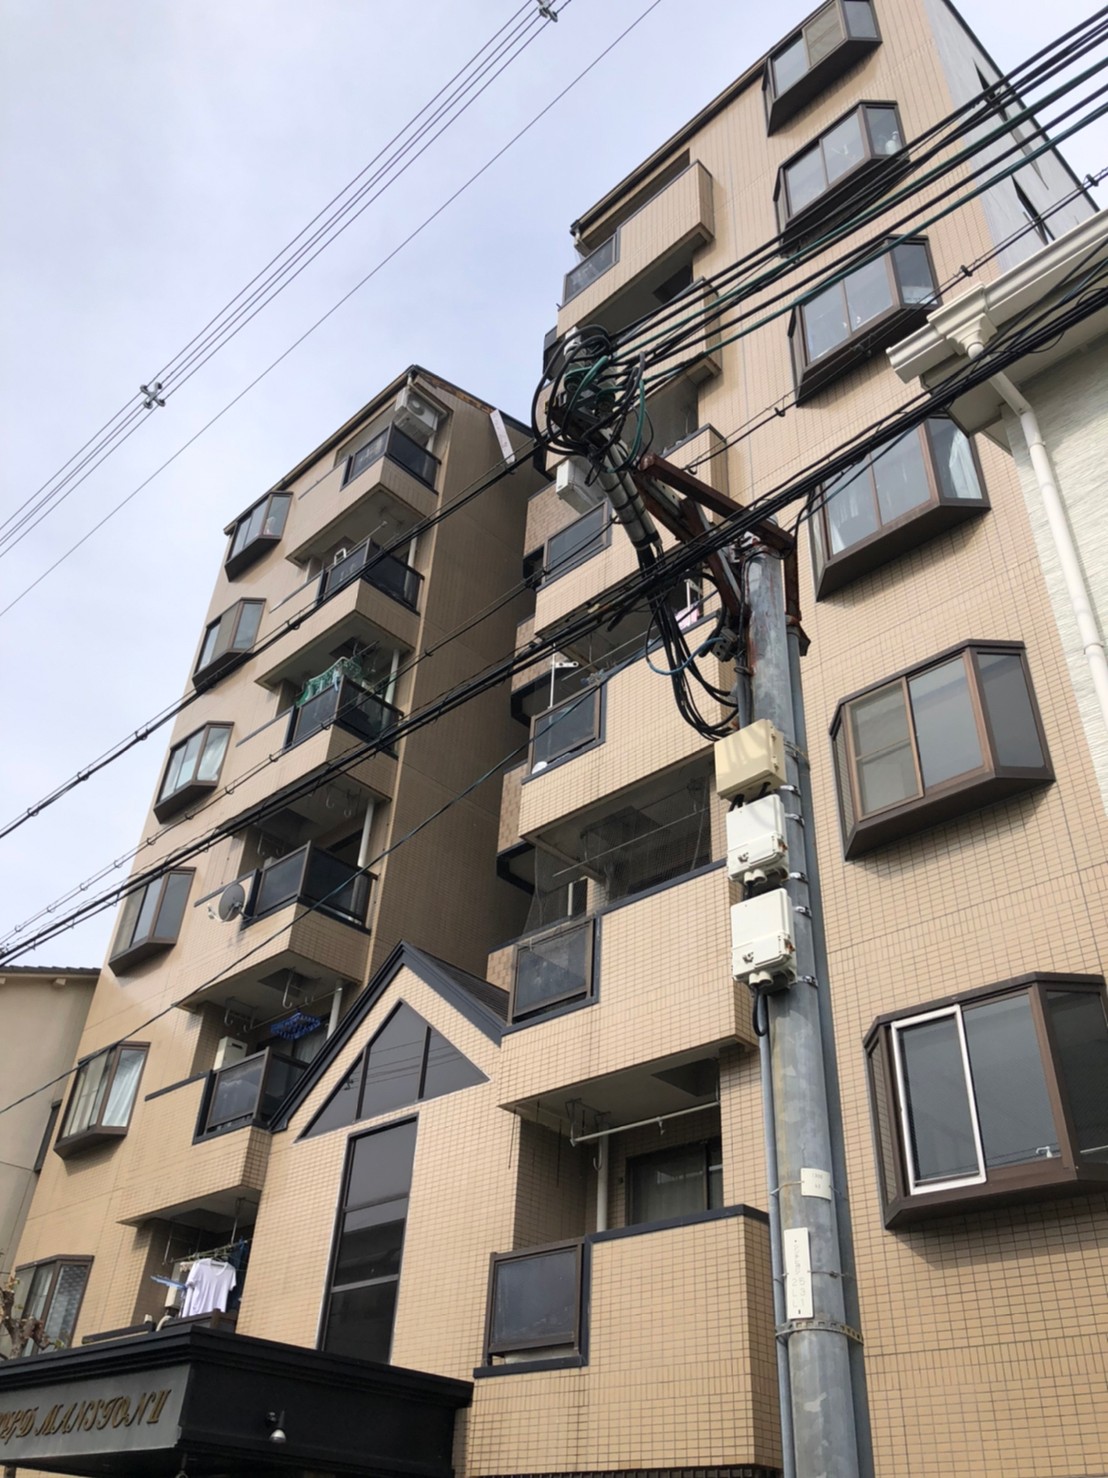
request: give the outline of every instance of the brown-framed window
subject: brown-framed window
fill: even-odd
[[[109,959],[112,968],[118,972],[138,963],[161,950],[172,947],[177,941],[187,899],[194,874],[190,868],[169,871],[128,895],[124,903]]]
[[[933,417],[820,488],[811,527],[817,598],[826,596],[857,577],[989,507],[973,445],[949,417]]]
[[[508,1253],[491,1255],[486,1324],[485,1364],[507,1356],[538,1359],[572,1356],[579,1352],[582,1316],[582,1276],[584,1249],[581,1238]]]
[[[903,132],[895,102],[866,102],[857,105],[779,168],[775,190],[775,202],[779,227],[787,245],[813,228],[817,221],[824,222],[863,185],[873,191],[878,180],[884,177],[886,188],[906,161]]]
[[[171,748],[154,810],[155,815],[160,821],[212,791],[217,783],[233,726],[229,724],[213,723],[199,729]]]
[[[608,505],[605,500],[550,537],[546,542],[543,560],[543,583],[547,583],[587,560],[610,543],[611,533],[611,519]]]
[[[251,649],[256,638],[265,601],[244,599],[237,602],[207,626],[199,655],[194,671],[194,681],[198,683],[211,680],[232,665],[238,657]]]
[[[628,1224],[652,1223],[674,1217],[694,1215],[723,1206],[722,1143],[719,1135],[708,1139],[679,1145],[629,1159],[626,1172],[628,1195]]]
[[[881,845],[1054,779],[1022,645],[1012,643],[970,642],[840,702],[831,729],[846,858],[856,857]]]
[[[1025,976],[878,1019],[865,1040],[881,1194],[887,1227],[984,1206],[990,1203],[1104,1192],[1108,1185],[1108,1019],[1103,978],[1049,973]]]
[[[794,309],[789,326],[797,401],[801,401],[901,336],[939,300],[928,244],[922,238],[899,242],[807,298]]]
[[[349,1141],[319,1344],[319,1348],[330,1353],[384,1362],[389,1360],[414,1159],[417,1120],[412,1119],[355,1137]]]
[[[772,133],[795,115],[821,91],[881,42],[871,0],[831,0],[774,51],[767,62],[763,83],[768,133]]]
[[[18,1355],[31,1355],[40,1350],[71,1345],[93,1259],[89,1257],[59,1257],[24,1265],[16,1269],[13,1313],[16,1319],[39,1321],[38,1338],[28,1338]]]
[[[122,1137],[127,1133],[148,1049],[146,1043],[126,1042],[93,1055],[78,1065],[54,1150],[62,1158],[93,1144]]]
[[[594,993],[594,921],[590,918],[560,926],[555,930],[517,945],[509,1019],[514,1022],[535,1019],[560,1006],[590,999]]]
[[[557,760],[565,758],[593,744],[600,738],[602,685],[596,684],[533,716],[531,722],[529,761],[529,774],[539,773]]]
[[[32,1168],[35,1174],[40,1173],[45,1163],[47,1153],[51,1145],[63,1101],[59,1099],[50,1104],[47,1120],[35,1159]]]
[[[292,499],[291,494],[279,491],[267,494],[237,519],[231,531],[229,547],[225,562],[225,569],[229,578],[235,578],[280,541]]]

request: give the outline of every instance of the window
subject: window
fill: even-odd
[[[580,1240],[492,1256],[486,1330],[486,1364],[498,1356],[528,1359],[554,1358],[576,1354],[580,1345],[583,1245]]]
[[[151,955],[176,944],[193,875],[192,870],[173,870],[129,894],[125,899],[109,962],[116,972],[141,962]]]
[[[982,642],[956,649],[840,703],[831,730],[847,858],[1053,779],[1042,729],[1032,694],[1024,651],[1020,645]]]
[[[228,577],[235,578],[259,558],[278,543],[283,532],[292,495],[284,492],[275,492],[265,496],[237,520],[233,527],[225,567]]]
[[[600,735],[600,711],[602,687],[595,685],[534,716],[531,722],[530,773],[539,773],[555,761],[569,756],[594,743]]]
[[[789,330],[798,403],[899,337],[937,301],[937,291],[927,243],[922,240],[903,241],[848,273],[840,280],[810,296],[795,308]]]
[[[722,1141],[717,1137],[706,1141],[678,1146],[627,1160],[628,1224],[650,1223],[676,1217],[694,1215],[723,1206],[722,1165]]]
[[[389,1112],[396,1108],[441,1096],[487,1081],[484,1075],[452,1044],[405,1003],[400,1002],[306,1130],[304,1137],[314,1136]]]
[[[843,205],[857,186],[866,183],[871,190],[876,175],[889,175],[887,183],[891,183],[890,163],[902,167],[907,160],[897,107],[890,103],[863,103],[846,115],[780,169],[775,192],[779,226],[788,246],[813,225],[817,217],[825,224],[829,209]]]
[[[610,543],[611,521],[607,501],[598,505],[547,540],[544,558],[544,581],[548,582],[588,559]]]
[[[384,1362],[389,1359],[416,1140],[415,1119],[350,1140],[328,1289],[319,1348],[333,1354]]]
[[[13,1314],[28,1336],[18,1353],[27,1356],[40,1350],[68,1346],[72,1341],[92,1262],[91,1258],[56,1258],[16,1269]]]
[[[795,115],[823,89],[879,44],[880,38],[870,0],[834,0],[819,11],[770,56],[763,82],[768,132],[772,133]]]
[[[1054,235],[1044,218],[1019,186],[1014,184],[1015,191],[1022,213],[1042,244],[1047,244],[1055,239]]]
[[[1044,974],[960,994],[925,1008],[881,1018],[865,1038],[882,1197],[888,1226],[983,1205],[989,1201],[1102,1192],[1108,1187],[1108,1022],[1103,979]]]
[[[210,724],[196,731],[171,749],[163,779],[154,808],[154,815],[161,820],[213,790],[218,780],[232,728],[230,724]]]
[[[817,596],[826,596],[853,579],[988,507],[972,444],[948,417],[935,417],[872,455],[824,486],[811,525]]]
[[[559,1006],[590,999],[594,988],[593,974],[594,922],[590,919],[527,941],[517,947],[509,1018],[514,1022],[536,1018]]]
[[[125,1135],[128,1128],[148,1047],[140,1043],[124,1043],[94,1055],[78,1065],[55,1150],[62,1158],[86,1146]]]
[[[194,672],[194,681],[198,683],[213,679],[233,664],[238,656],[250,650],[256,638],[265,601],[255,600],[241,600],[208,625]]]

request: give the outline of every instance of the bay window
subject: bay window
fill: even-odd
[[[147,1052],[147,1045],[142,1043],[122,1043],[88,1058],[78,1066],[54,1151],[63,1158],[87,1146],[124,1136],[128,1129]]]
[[[156,817],[161,820],[215,789],[227,749],[232,727],[228,724],[209,724],[191,734],[171,749],[154,810]]]

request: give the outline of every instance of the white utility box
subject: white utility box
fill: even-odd
[[[728,876],[732,881],[748,883],[782,877],[788,870],[785,812],[780,796],[772,794],[730,809],[726,815]]]
[[[732,945],[732,971],[734,979],[769,988],[786,985],[796,976],[792,905],[784,888],[778,888],[731,906]]]
[[[242,1040],[234,1038],[228,1035],[220,1039],[217,1046],[213,1063],[213,1070],[218,1071],[243,1059],[248,1054],[248,1043]]]
[[[714,744],[714,756],[717,793],[726,800],[758,798],[779,788],[786,780],[784,739],[768,720],[762,719],[733,732]]]
[[[555,470],[555,481],[557,496],[578,514],[585,515],[604,500],[605,495],[597,480],[589,481],[591,468],[583,458],[569,457],[558,464]]]
[[[408,384],[400,392],[394,407],[393,422],[397,427],[425,447],[429,444],[435,433],[441,413]]]

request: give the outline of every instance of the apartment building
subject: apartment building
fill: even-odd
[[[633,549],[580,468],[522,469],[417,540],[408,558],[373,561],[372,543],[390,543],[525,441],[520,427],[421,370],[388,389],[235,522],[193,674],[204,694],[177,725],[150,825],[242,818],[241,830],[123,910],[71,1095],[18,1253],[23,1287],[77,1265],[71,1346],[0,1369],[0,1450],[12,1464],[73,1474],[245,1472],[774,1478],[782,1469],[761,1077],[749,991],[731,975],[725,805],[714,792],[712,744],[680,718],[641,611],[570,642],[496,692],[309,791],[300,784],[482,663],[549,632],[636,570]],[[796,542],[806,653],[803,676],[827,942],[849,1197],[876,1475],[1091,1478],[1108,1470],[1104,1361],[1108,1036],[1102,951],[1107,822],[1034,523],[1010,450],[939,415],[832,487]],[[998,77],[989,55],[946,0],[830,0],[580,217],[552,344],[586,323],[616,331],[662,304],[712,308],[716,273],[777,235],[788,251],[866,198],[877,203],[903,179],[904,146]],[[741,505],[799,473],[910,396],[884,351],[923,325],[954,280],[987,285],[1094,210],[1060,159],[1025,122],[1012,132],[1027,164],[869,266],[736,339],[707,315],[687,367],[647,399],[656,452]],[[505,773],[385,859],[368,891],[361,870],[433,809],[515,751]],[[531,587],[444,656],[406,664],[521,578]],[[669,596],[691,639],[714,621],[711,593],[694,579]],[[127,1125],[108,1124],[87,1078],[132,1081]],[[313,612],[268,646],[285,617],[310,598]]]

